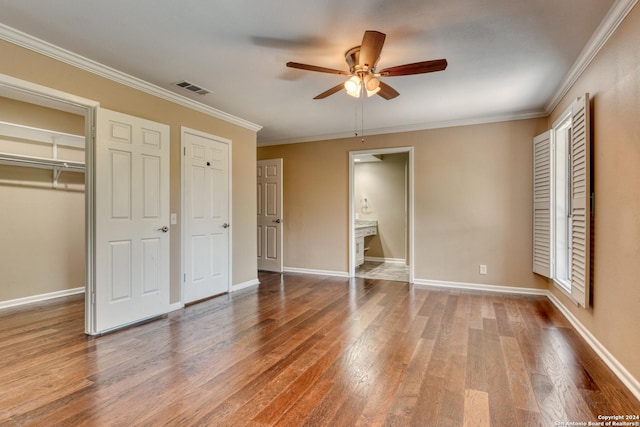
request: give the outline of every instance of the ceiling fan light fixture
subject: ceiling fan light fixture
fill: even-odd
[[[365,83],[366,90],[371,92],[376,91],[373,93],[377,93],[377,90],[379,90],[380,82],[380,80],[375,77],[373,77],[370,75],[366,75],[364,79]]]
[[[380,87],[379,86],[372,90],[366,89],[367,95],[367,97],[370,97],[376,94],[380,91]]]
[[[347,89],[346,91],[348,95],[349,95],[355,98],[359,98],[360,96],[360,90],[352,91]]]
[[[361,87],[361,82],[359,77],[357,76],[353,76],[343,84],[348,94],[353,97],[358,98],[360,97]]]
[[[359,92],[360,86],[360,79],[356,76],[352,76],[351,78],[344,83],[344,86],[348,93],[349,92]]]

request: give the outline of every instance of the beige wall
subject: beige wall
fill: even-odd
[[[85,286],[85,268],[84,191],[51,190],[52,172],[41,169],[29,169],[21,167],[0,166],[0,225],[0,270],[2,274],[0,285],[0,301],[3,301]],[[71,173],[63,173],[60,178],[61,185],[66,185],[69,179],[76,179]],[[75,186],[84,188],[82,181]],[[78,176],[83,180],[82,174],[72,174]]]
[[[0,301],[8,300],[85,286],[84,174],[64,172],[60,175],[58,189],[52,189],[52,171],[32,168],[0,165],[0,269],[2,276],[0,291]],[[84,117],[0,97],[0,121],[80,135],[84,134]],[[0,151],[47,157],[53,152],[50,144],[31,143],[18,139],[0,137]],[[71,160],[84,160],[83,150],[64,150],[60,147],[60,157]]]
[[[65,112],[3,97],[0,97],[0,121],[19,124],[23,125],[77,135],[84,135],[84,117],[78,115]]]
[[[592,98],[591,107],[593,151],[593,186],[595,194],[595,205],[592,234],[592,290],[593,308],[580,309],[553,286],[549,288],[580,321],[625,367],[640,382],[640,195],[639,191],[640,179],[640,6],[636,5],[590,65],[551,115],[550,124],[578,97],[587,92]]]
[[[348,171],[349,151],[414,146],[415,175],[415,279],[537,288],[546,288],[546,281],[532,273],[532,180],[532,138],[546,129],[546,119],[516,121],[366,137],[364,145],[356,138],[263,147],[258,148],[258,159],[284,157],[284,188],[285,234],[284,263],[286,267],[348,272]],[[479,275],[479,264],[488,265],[488,275]]]
[[[100,102],[102,107],[167,124],[171,127],[170,206],[171,212],[180,213],[180,125],[185,126],[232,140],[232,198],[233,213],[231,222],[233,229],[232,252],[233,259],[232,272],[232,284],[240,284],[257,279],[256,243],[255,234],[256,225],[255,168],[255,152],[256,136],[255,132],[142,92],[33,52],[4,41],[0,41],[0,72],[15,77]],[[180,224],[171,227],[171,302],[180,301]]]
[[[406,236],[407,216],[407,185],[406,168],[408,164],[408,153],[398,153],[381,155],[382,162],[355,163],[354,168],[354,193],[355,213],[363,220],[376,220],[378,224],[378,235],[365,238],[367,250],[364,256],[369,257],[406,260],[407,240]],[[364,204],[364,198],[367,198],[367,209]]]
[[[347,271],[348,249],[348,179],[349,161],[348,154],[339,141],[330,141],[325,143],[309,143],[259,148],[257,154],[258,160],[283,158],[283,176],[284,266],[345,273]]]

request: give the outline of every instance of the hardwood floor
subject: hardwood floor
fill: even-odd
[[[72,297],[0,312],[0,425],[90,425],[94,426],[173,425],[395,426],[399,425],[442,426],[550,426],[569,421],[579,422],[598,421],[598,415],[640,414],[640,404],[545,298],[412,287],[402,282],[300,275],[260,273],[260,287],[205,301],[151,322],[94,339],[83,335],[83,298]]]

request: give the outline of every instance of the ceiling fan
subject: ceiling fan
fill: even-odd
[[[447,59],[431,60],[391,67],[377,71],[376,66],[385,41],[386,34],[376,31],[365,31],[361,45],[349,49],[345,54],[346,61],[349,66],[349,71],[345,71],[294,62],[288,62],[286,66],[292,68],[327,73],[350,76],[346,82],[337,85],[318,95],[313,99],[323,99],[345,88],[349,95],[358,98],[361,94],[366,92],[367,96],[377,94],[387,100],[397,97],[399,93],[390,86],[380,81],[379,77],[403,76],[441,71],[447,68]]]

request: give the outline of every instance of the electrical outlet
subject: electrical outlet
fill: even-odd
[[[486,275],[487,273],[487,265],[480,265],[479,268],[479,273],[482,275]]]

